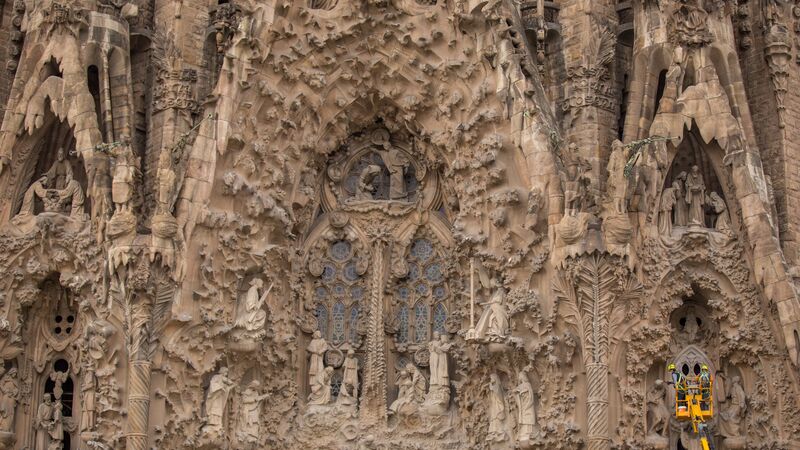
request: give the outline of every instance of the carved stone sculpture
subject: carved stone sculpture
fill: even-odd
[[[324,357],[325,353],[328,349],[328,345],[324,338],[322,338],[321,334],[318,330],[314,332],[313,337],[307,348],[310,355],[310,359],[308,372],[309,378],[309,384],[312,386],[317,375],[324,370]]]
[[[357,200],[373,200],[377,187],[375,184],[375,180],[382,170],[380,166],[372,164],[365,167],[359,176],[354,198]]]
[[[263,334],[266,318],[266,311],[263,310],[263,305],[271,289],[267,289],[262,296],[259,291],[263,286],[263,281],[259,278],[255,278],[250,282],[250,286],[243,300],[240,300],[238,307],[238,316],[235,322],[235,327],[245,331],[248,337],[257,337]]]
[[[97,388],[97,381],[95,371],[93,364],[87,364],[82,375],[81,382],[81,408],[80,429],[86,431],[93,429],[95,425],[97,405],[95,399]]]
[[[608,175],[607,182],[607,189],[608,195],[613,204],[615,212],[621,214],[627,212],[626,204],[628,185],[628,179],[625,175],[624,170],[629,158],[629,150],[620,140],[615,140],[612,144],[612,148],[607,168]]]
[[[257,443],[260,437],[261,412],[263,400],[269,397],[269,394],[260,392],[261,386],[258,380],[253,380],[241,394],[240,410],[237,425],[236,436],[240,441],[250,443]]]
[[[709,202],[716,216],[715,225],[714,227],[716,231],[727,234],[731,232],[731,226],[729,213],[725,201],[716,192],[712,192],[709,196]]]
[[[80,185],[73,177],[73,171],[70,164],[65,158],[63,148],[58,148],[56,160],[47,172],[30,186],[24,196],[19,215],[34,214],[34,197],[40,198],[44,205],[44,212],[63,212],[68,204],[69,216],[80,219],[83,215],[83,209],[85,198],[83,190]]]
[[[133,196],[134,184],[136,173],[136,167],[130,145],[130,140],[126,136],[122,136],[120,150],[114,153],[116,159],[113,170],[112,189],[112,200],[114,204],[116,212],[123,213],[130,211],[130,203]]]
[[[430,386],[445,386],[449,388],[448,352],[452,346],[448,341],[447,336],[443,334],[434,333],[433,338],[428,345],[430,356]]]
[[[663,236],[671,236],[673,220],[672,215],[676,200],[676,189],[674,186],[668,188],[663,191],[659,210],[658,226],[659,232]]]
[[[686,187],[686,202],[688,206],[688,225],[695,227],[701,227],[705,226],[705,215],[704,211],[705,199],[705,184],[698,166],[694,165],[687,177],[685,185]]]
[[[359,383],[358,380],[358,361],[353,350],[349,348],[343,364],[343,373],[342,382],[339,395],[341,397],[343,393],[354,400],[358,398]]]
[[[736,438],[742,436],[742,427],[747,409],[747,398],[739,376],[733,376],[726,387],[726,391],[727,396],[724,400],[720,414],[722,421],[723,434],[729,438]]]
[[[215,433],[222,433],[224,425],[224,421],[228,410],[228,401],[230,392],[233,388],[233,381],[228,376],[228,371],[227,367],[222,367],[217,374],[212,377],[208,388],[205,405],[206,421],[204,432],[208,434]]]
[[[328,405],[331,401],[331,379],[334,371],[333,367],[325,367],[325,368],[316,373],[314,377],[311,381],[311,391],[308,398],[308,405]]]
[[[52,408],[52,418],[48,430],[50,439],[49,444],[49,448],[55,448],[60,449],[64,438],[63,407],[63,406],[60,400],[56,400]]]
[[[665,384],[662,380],[657,379],[647,394],[647,414],[648,426],[647,431],[648,439],[655,442],[663,443],[667,433],[670,417],[670,413],[666,405],[667,391]]]
[[[35,450],[45,450],[49,449],[50,439],[49,431],[52,423],[54,408],[50,394],[44,394],[43,401],[38,407],[36,418],[36,427]]]
[[[538,426],[535,408],[535,393],[526,373],[522,371],[518,373],[519,384],[513,390],[517,403],[518,412],[517,429],[517,442],[522,443],[534,440],[538,434]]]
[[[674,207],[674,220],[673,222],[674,226],[684,227],[688,225],[689,216],[688,207],[686,200],[686,183],[687,175],[685,172],[681,172],[675,179],[672,186],[675,191],[675,197],[676,199]]]
[[[377,143],[382,147],[380,153],[386,167],[389,172],[389,199],[393,200],[406,201],[408,194],[406,190],[404,178],[408,169],[410,162],[403,152],[389,143],[387,135],[384,139],[379,139]]]
[[[475,329],[475,337],[479,339],[505,339],[510,333],[508,313],[505,305],[506,289],[495,280],[493,280],[495,289],[491,297],[487,303]]]
[[[490,375],[488,403],[489,425],[489,429],[485,440],[491,442],[502,442],[507,439],[507,435],[505,423],[507,413],[507,409],[505,395],[499,378],[497,374],[493,373]]]
[[[14,419],[16,410],[16,406],[19,399],[20,389],[18,377],[16,368],[10,368],[0,379],[0,433],[4,432],[9,433],[13,432]]]

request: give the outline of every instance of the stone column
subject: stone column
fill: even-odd
[[[369,423],[385,423],[387,416],[387,405],[386,390],[387,382],[384,319],[384,300],[383,296],[385,277],[384,256],[387,244],[383,239],[375,238],[372,253],[372,275],[369,301],[367,346],[366,350],[367,356],[360,411],[361,419]]]
[[[609,395],[608,382],[608,365],[601,363],[594,363],[586,365],[587,381],[587,392],[588,426],[587,430],[588,442],[588,450],[604,450],[610,448],[610,444],[608,408],[608,399]]]
[[[129,371],[127,395],[128,411],[127,428],[125,433],[126,439],[126,450],[148,450],[148,425],[152,368],[150,341],[150,324],[152,320],[152,295],[140,286],[134,286],[135,290],[127,300],[129,304],[126,320],[128,327],[128,363]]]

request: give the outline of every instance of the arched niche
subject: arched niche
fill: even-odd
[[[83,162],[75,148],[76,142],[72,128],[66,121],[58,119],[48,107],[43,118],[43,127],[19,144],[19,171],[17,175],[18,182],[12,187],[13,197],[11,215],[17,214],[20,210],[26,192],[31,185],[45,175],[50,175],[45,187],[49,189],[64,189],[66,183],[64,170],[55,166],[68,164],[73,179],[77,181],[83,192],[87,193],[88,179]],[[42,199],[34,195],[34,215],[45,211],[45,206]],[[88,213],[91,209],[91,200],[85,197],[83,211]],[[69,203],[56,210],[61,213],[69,214]],[[63,155],[63,162],[59,162],[59,149]],[[54,174],[58,179],[53,179]]]

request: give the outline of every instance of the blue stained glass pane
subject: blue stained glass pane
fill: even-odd
[[[433,294],[436,299],[442,299],[446,297],[447,293],[447,292],[444,286],[438,285],[440,286],[435,286],[433,289]]]
[[[421,261],[425,261],[430,258],[433,253],[433,249],[431,244],[429,240],[423,239],[416,239],[413,244],[410,252],[413,257]]]
[[[318,304],[316,308],[315,314],[317,321],[317,327],[323,337],[327,337],[328,323],[328,312],[326,306]]]
[[[341,297],[345,295],[346,293],[346,289],[344,285],[340,284],[337,284],[332,287],[332,291],[334,295],[334,296]]]
[[[323,287],[317,287],[315,290],[315,296],[320,299],[326,299],[328,295],[328,290]]]
[[[345,241],[338,241],[331,246],[331,254],[333,258],[338,261],[345,261],[350,255],[351,250],[351,246],[349,242]]]
[[[351,298],[354,300],[359,300],[363,298],[364,296],[364,290],[361,286],[356,286],[351,289]]]
[[[358,326],[359,306],[353,306],[350,310],[350,314],[348,334],[349,340],[352,343],[357,341],[358,337]]]
[[[445,333],[445,324],[447,317],[447,313],[445,308],[442,303],[437,303],[434,309],[433,322],[433,332]]]
[[[333,307],[332,314],[332,321],[333,327],[331,335],[331,340],[334,345],[338,345],[344,342],[345,336],[345,307],[341,302],[337,302]]]
[[[425,269],[425,278],[430,281],[434,283],[441,281],[443,277],[441,267],[439,262],[432,264]]]
[[[408,338],[409,318],[408,313],[408,309],[406,305],[402,305],[398,312],[398,331],[397,340],[399,343],[403,343],[407,342]]]
[[[421,296],[426,296],[428,293],[428,288],[425,284],[421,283],[420,283],[415,286],[415,291]]]
[[[416,343],[423,343],[427,341],[428,333],[428,313],[427,306],[422,302],[418,302],[414,308],[415,321],[414,334]]]
[[[410,295],[410,291],[408,287],[407,286],[403,286],[398,289],[398,295],[400,299],[404,300],[408,300],[408,299]]]
[[[414,280],[418,279],[420,275],[420,271],[419,267],[415,264],[410,264],[409,267],[409,272],[408,277],[410,280]]]
[[[355,262],[350,262],[345,266],[343,275],[344,275],[345,280],[352,281],[356,281],[359,277],[356,268]]]
[[[328,265],[326,264],[323,268],[323,274],[322,272],[321,278],[325,281],[329,281],[333,280],[336,275],[336,269],[332,265]]]

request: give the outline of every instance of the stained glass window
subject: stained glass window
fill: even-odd
[[[426,342],[428,338],[428,310],[426,305],[420,301],[414,306],[415,325],[414,329],[415,335],[415,342],[420,343]]]
[[[336,241],[331,247],[331,254],[333,259],[341,262],[347,260],[350,255],[351,247],[350,243],[346,241]]]
[[[345,308],[343,303],[339,302],[333,305],[332,318],[333,327],[331,335],[331,340],[334,345],[338,345],[344,342],[345,338]]]
[[[406,305],[402,305],[398,312],[398,329],[397,340],[399,343],[403,343],[407,342],[408,338],[409,319],[408,312],[408,308]]]
[[[352,344],[358,340],[358,324],[359,308],[356,304],[356,306],[351,307],[350,311],[349,328],[348,330],[349,334],[349,340]]]
[[[443,277],[441,267],[438,263],[434,263],[430,265],[425,269],[425,278],[429,281],[435,283],[441,281]]]
[[[423,262],[427,260],[432,256],[433,252],[433,248],[431,242],[426,239],[416,239],[412,245],[411,251],[411,255],[416,258]]]
[[[336,275],[336,269],[331,265],[325,265],[323,268],[323,272],[321,276],[321,278],[325,281],[330,281],[334,279]]]
[[[433,331],[440,333],[445,333],[445,324],[447,317],[447,313],[445,308],[442,303],[437,303],[434,309],[433,320]]]

